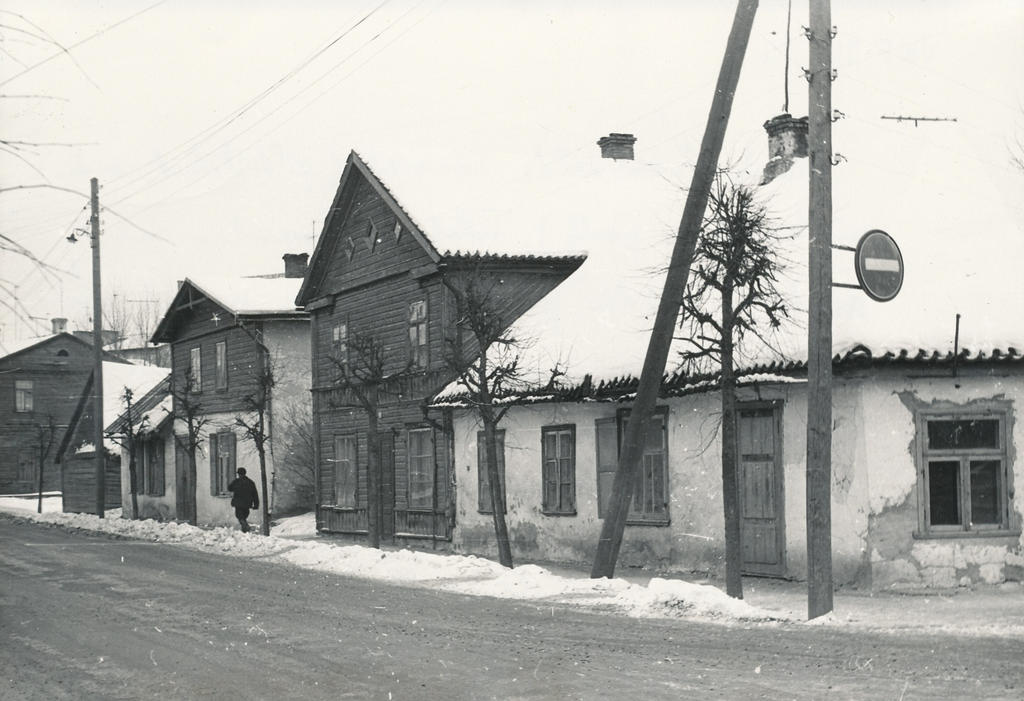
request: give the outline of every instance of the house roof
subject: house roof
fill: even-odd
[[[170,388],[170,376],[168,372],[163,379],[157,382],[143,395],[134,397],[132,409],[133,430],[137,431],[141,429],[143,433],[157,430],[167,421],[171,419],[172,407]],[[116,415],[115,419],[106,425],[105,432],[111,434],[123,434],[127,428],[127,412],[122,401],[118,401],[118,407],[123,410]]]
[[[74,342],[82,345],[87,348],[91,349],[92,345],[89,341],[82,338],[75,334],[68,332],[59,333],[37,338],[25,339],[4,344],[3,348],[7,351],[5,355],[0,356],[0,360],[6,360],[12,357],[43,345],[59,340]],[[108,351],[104,351],[104,357],[115,362],[119,359]]]
[[[229,313],[237,317],[260,318],[280,317],[306,318],[306,312],[296,307],[294,302],[297,292],[303,281],[301,278],[274,277],[210,277],[198,282],[188,278],[183,281],[151,339],[154,343],[171,341],[173,321],[175,316],[191,302],[200,301],[191,296],[194,292],[209,299]]]

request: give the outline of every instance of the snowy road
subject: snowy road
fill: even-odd
[[[589,699],[646,698],[1020,699],[1024,693],[1022,641],[1007,638],[889,635],[775,624],[748,627],[625,618],[515,602],[390,586],[248,559],[226,558],[167,545],[114,539],[0,518],[0,656],[4,660],[3,699]]]

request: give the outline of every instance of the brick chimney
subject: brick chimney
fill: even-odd
[[[308,262],[308,253],[301,253],[299,254],[284,254],[283,258],[285,265],[285,278],[304,278],[306,273]]]
[[[65,333],[67,330],[67,318],[51,318],[52,329],[52,333],[55,334]]]
[[[790,169],[794,159],[808,157],[808,117],[796,118],[787,113],[783,113],[767,121],[763,125],[768,135],[769,143],[769,160],[764,169],[760,185],[766,184]]]
[[[632,134],[618,133],[611,133],[607,136],[600,138],[597,142],[601,150],[601,157],[618,160],[634,160],[634,150],[633,146],[637,139]]]

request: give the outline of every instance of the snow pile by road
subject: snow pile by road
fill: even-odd
[[[310,514],[283,520],[274,526],[269,538],[224,527],[205,529],[179,523],[122,519],[115,510],[102,519],[90,514],[60,513],[60,498],[45,498],[44,513],[35,514],[35,501],[0,497],[0,509],[30,520],[142,540],[172,544],[244,558],[259,557],[319,571],[407,585],[422,586],[465,594],[573,605],[615,611],[638,617],[692,618],[728,622],[779,621],[786,617],[730,598],[715,587],[655,578],[646,586],[619,579],[590,579],[562,576],[535,565],[523,565],[510,570],[490,560],[478,557],[420,552],[409,550],[386,551],[355,545],[338,545],[315,540],[295,540],[313,533],[314,525]]]

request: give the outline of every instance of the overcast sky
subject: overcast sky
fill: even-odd
[[[568,3],[500,3],[429,0],[253,2],[166,0],[162,2],[5,0],[0,25],[0,105],[4,140],[60,145],[8,148],[0,156],[2,187],[48,183],[82,194],[37,188],[0,194],[0,231],[56,269],[48,273],[21,257],[0,251],[0,343],[47,332],[53,315],[86,322],[91,301],[89,240],[71,244],[64,239],[75,227],[87,227],[89,178],[98,177],[103,190],[103,295],[168,303],[180,278],[278,272],[283,252],[311,252],[349,151],[384,144],[394,153],[447,144],[465,153],[500,148],[553,160],[586,147],[611,130],[636,133],[647,157],[682,163],[694,162],[734,7],[731,2]],[[1024,2],[835,2],[835,105],[854,120],[875,125],[882,114],[957,118],[955,123],[882,125],[907,129],[907,157],[912,169],[914,141],[935,145],[956,134],[950,169],[965,157],[985,178],[985,207],[997,202],[1005,226],[983,241],[967,230],[962,240],[933,242],[950,249],[949,266],[934,276],[993,274],[1009,297],[1024,300],[1019,268],[1024,255],[1023,175],[1010,166],[1011,150],[1024,139]],[[761,124],[782,109],[786,42],[786,0],[762,1],[726,142],[726,156],[739,158],[751,139],[764,140]],[[795,2],[789,77],[792,113],[806,114],[807,43],[802,34],[807,2]],[[957,266],[961,251],[977,246],[985,256],[968,272]]]

